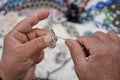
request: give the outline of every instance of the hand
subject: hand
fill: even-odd
[[[5,80],[32,80],[32,78],[34,74],[35,69],[35,65],[41,61],[44,57],[44,53],[43,49],[47,47],[52,41],[51,35],[52,36],[53,34],[49,31],[35,28],[33,29],[31,28],[41,20],[45,19],[49,15],[49,11],[47,10],[42,10],[38,12],[37,12],[33,15],[25,19],[18,24],[17,25],[12,31],[7,34],[4,41],[4,45],[2,59],[0,63],[0,74],[3,78]]]
[[[96,32],[95,34],[91,36],[81,37],[76,40],[66,40],[66,43],[70,50],[73,60],[75,66],[75,70],[79,79],[82,80],[120,80],[120,38],[114,33],[116,32],[110,32],[106,34],[101,32]],[[86,59],[86,54],[89,54],[88,59]],[[83,49],[83,45],[84,47],[86,49]]]

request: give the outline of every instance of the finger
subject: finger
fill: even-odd
[[[34,63],[37,64],[41,62],[44,58],[44,51],[40,51],[36,56],[35,58],[34,56]]]
[[[51,42],[52,44],[52,35],[50,34],[46,34],[48,35],[41,36],[30,41],[22,45],[23,50],[22,48],[22,50],[27,52],[24,52],[27,54],[23,54],[29,56],[30,57],[34,55],[39,51],[44,49],[44,48],[48,47]]]
[[[85,47],[85,49],[91,53],[90,54],[95,54],[93,53],[92,53],[90,51],[96,48],[97,47],[101,46],[103,44],[100,40],[93,36],[82,36],[84,37],[79,37],[77,40],[79,43],[80,44]]]
[[[49,13],[49,10],[42,10],[40,11],[39,11],[35,13],[31,16],[27,18],[22,21],[16,26],[14,30],[24,33],[26,33],[30,31],[34,25],[35,25],[40,21],[48,17]]]
[[[29,68],[27,73],[26,74],[25,78],[23,79],[26,80],[32,80],[32,79],[34,75],[35,70],[35,66],[33,66]]]
[[[120,43],[120,39],[118,35],[113,31],[109,32],[108,31],[108,35],[112,38],[114,42],[119,43]]]
[[[82,48],[77,41],[69,39],[65,41],[65,42],[69,49],[74,63],[75,65],[76,66],[81,68],[82,69],[85,67],[86,63],[86,59],[84,51],[83,52]]]
[[[95,34],[94,32],[94,36],[101,40],[101,41],[106,42],[112,42],[112,41],[111,37],[104,33],[99,31],[98,30]]]
[[[48,34],[54,34],[52,32],[44,29],[35,28],[31,30],[27,35],[28,39],[31,40],[38,37]]]
[[[29,41],[26,35],[22,33],[18,32],[15,32],[14,36],[19,42],[23,44]]]

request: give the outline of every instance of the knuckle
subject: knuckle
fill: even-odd
[[[33,33],[34,31],[38,33],[40,32],[44,32],[46,34],[53,34],[51,31],[43,29],[42,29],[37,28],[33,29]]]
[[[108,34],[117,34],[113,31],[109,31]]]
[[[93,36],[87,36],[85,40],[92,40],[93,38]]]
[[[109,35],[113,37],[115,35],[116,35],[113,31],[109,31],[111,32],[108,32],[108,36]]]
[[[95,32],[93,35],[95,35],[96,36],[101,34],[103,32],[100,31]]]
[[[46,45],[46,42],[45,44],[44,39],[38,40],[39,39],[35,39],[34,41],[34,45],[35,43],[37,47],[41,49],[45,46],[43,45]]]
[[[91,36],[87,36],[84,38],[83,39],[85,43],[89,41],[90,44],[92,42],[94,38]]]
[[[34,44],[38,45],[37,46],[37,47],[41,47],[41,45],[39,41],[35,39],[34,42]]]
[[[27,23],[31,25],[32,27],[34,25],[33,20],[32,22],[33,18],[34,17],[28,17],[27,19]]]
[[[82,37],[79,37],[75,40],[79,41],[80,41],[80,40],[85,38],[85,36],[80,36]]]
[[[82,41],[80,40],[84,41],[89,40],[93,37],[89,36],[83,36],[81,37],[80,37],[76,40],[78,41]]]

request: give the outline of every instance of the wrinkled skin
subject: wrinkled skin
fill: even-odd
[[[76,73],[79,79],[80,80],[120,80],[120,39],[115,32],[110,32],[106,34],[101,32],[97,32],[91,36],[88,36],[80,37],[76,40],[69,39],[67,40],[66,41],[67,46],[69,47],[74,64]],[[86,59],[86,54],[90,54],[88,56],[88,59]]]
[[[35,13],[31,16],[25,19],[16,25],[16,27],[5,36],[4,43],[3,53],[2,58],[0,64],[0,74],[3,79],[4,80],[32,80],[32,78],[34,74],[36,64],[42,61],[44,57],[44,53],[43,49],[47,47],[52,42],[52,38],[50,37],[54,34],[49,31],[36,28],[33,29],[32,27],[39,22],[39,21],[44,19],[48,17],[49,13],[49,10],[42,10]]]
[[[0,75],[3,79],[4,80],[32,80],[32,78],[34,74],[36,64],[42,61],[44,57],[44,53],[43,49],[47,47],[48,47],[48,45],[52,43],[52,38],[50,37],[54,34],[46,30],[38,29],[37,28],[33,29],[32,27],[36,24],[41,20],[45,19],[49,14],[49,11],[47,10],[43,10],[41,11],[40,11],[22,21],[18,24],[16,26],[12,31],[7,34],[4,40],[4,45],[2,58],[0,64]],[[96,32],[94,35],[90,36],[80,37],[76,40],[69,39],[65,41],[67,45],[70,50],[73,61],[75,66],[75,70],[79,79],[82,80],[120,80],[120,39],[114,32],[110,32],[106,34],[101,32]],[[88,59],[86,59],[86,54],[88,57]]]

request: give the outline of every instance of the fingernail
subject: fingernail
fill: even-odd
[[[71,47],[72,45],[72,40],[71,39],[67,39],[65,42],[68,47]]]
[[[48,34],[44,36],[44,40],[46,44],[48,44],[52,42],[52,34]]]

